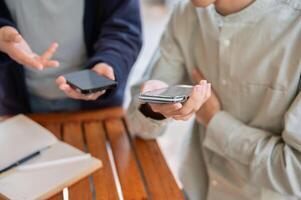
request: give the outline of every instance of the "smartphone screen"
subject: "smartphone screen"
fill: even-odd
[[[103,76],[99,75],[95,72],[91,70],[81,70],[83,71],[74,72],[69,74],[63,75],[66,79],[68,84],[69,84],[73,87],[78,89],[84,94],[88,94],[103,90],[112,89],[116,88],[117,84],[117,82],[112,80],[110,80]]]
[[[146,103],[156,103],[160,104],[171,103],[175,103],[179,102],[180,103],[184,103],[189,97],[192,92],[193,88],[193,86],[185,85],[175,85],[177,86],[172,86],[165,88],[155,90],[144,93],[139,95],[139,98],[141,102]]]
[[[185,85],[179,85],[175,86],[171,86],[166,88],[155,90],[148,92],[147,92],[142,95],[148,96],[152,96],[168,98],[174,98],[184,96],[189,96],[192,92],[193,86]]]

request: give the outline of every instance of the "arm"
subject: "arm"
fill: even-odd
[[[301,175],[301,125],[299,121],[301,118],[301,91],[285,115],[285,129],[279,136],[267,131],[249,126],[236,119],[226,112],[221,110],[221,106],[218,98],[213,91],[212,95],[196,114],[196,118],[198,122],[207,128],[205,136],[204,145],[209,149],[230,161],[235,172],[243,178],[249,181],[258,187],[263,187],[286,195],[301,196],[301,189],[300,185]],[[194,81],[199,81],[205,78],[199,70],[193,70],[192,75]]]
[[[107,100],[117,94],[118,95],[122,94],[125,87],[130,70],[135,62],[141,47],[141,26],[139,6],[139,0],[119,0],[111,1],[106,7],[105,1],[95,0],[96,4],[94,7],[102,6],[102,9],[97,9],[93,8],[94,10],[99,16],[94,19],[97,23],[93,25],[93,33],[99,32],[93,45],[93,52],[87,52],[92,55],[88,60],[86,67],[107,78],[118,81],[118,85],[116,89],[107,91],[103,91],[91,94],[87,96],[82,94],[67,84],[66,79],[62,76],[58,77],[56,81],[60,89],[68,96],[74,99],[89,101],[95,101],[101,96],[100,102],[101,101]],[[93,34],[87,39],[94,41]],[[91,10],[87,10],[86,12],[91,12]]]
[[[180,29],[182,24],[178,22],[181,15],[177,12],[180,11],[176,8],[174,11],[165,31],[161,39],[159,47],[155,53],[142,79],[136,84],[132,87],[131,92],[132,99],[128,111],[127,118],[128,124],[132,134],[138,135],[144,138],[153,138],[161,135],[164,131],[169,120],[161,116],[152,117],[156,115],[153,113],[145,114],[152,111],[148,108],[142,108],[138,98],[142,84],[148,80],[159,80],[171,85],[185,82],[188,78],[187,72],[184,65],[183,55],[182,54],[175,35],[176,31],[176,27]]]
[[[142,34],[140,17],[139,2],[138,0],[120,0],[112,2],[112,4],[115,4],[113,10],[104,14],[101,19],[102,21],[98,38],[94,45],[94,55],[88,60],[87,67],[90,68],[94,67],[97,63],[105,63],[113,68],[114,74],[116,79],[119,83],[119,87],[126,84],[127,79],[130,71],[138,55],[141,48],[142,42],[141,36]]]
[[[285,115],[285,128],[279,136],[267,131],[249,126],[243,123],[226,112],[222,111],[218,112],[210,121],[207,128],[204,144],[206,147],[223,157],[235,163],[233,166],[238,168],[244,165],[249,171],[235,170],[244,178],[250,181],[258,187],[262,187],[287,195],[291,195],[301,197],[301,125],[300,121],[301,117],[301,91]]]

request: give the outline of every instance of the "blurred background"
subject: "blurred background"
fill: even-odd
[[[144,32],[144,45],[141,53],[139,58],[136,63],[131,73],[130,79],[128,84],[126,98],[125,106],[127,107],[131,98],[129,92],[131,86],[140,79],[148,64],[154,52],[158,45],[160,39],[173,8],[177,1],[178,0],[141,0],[142,13]],[[181,147],[189,126],[193,122],[191,120],[187,122],[174,122],[169,125],[164,135],[158,139],[159,144],[164,155],[174,175],[178,179],[178,170],[180,158],[179,157],[181,151]],[[178,180],[179,186],[180,184]]]

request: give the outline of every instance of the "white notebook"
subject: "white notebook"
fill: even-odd
[[[40,152],[42,153],[20,166],[32,166],[44,163],[78,157],[86,155],[85,153],[69,145],[58,140],[47,130],[23,115],[19,115],[0,124],[0,169],[13,163],[38,150],[46,149]],[[90,174],[101,167],[102,165],[101,161],[92,157],[87,157],[85,160],[69,162],[57,165],[23,170],[16,168],[4,173],[0,174],[0,197],[17,200],[45,199],[53,195]]]

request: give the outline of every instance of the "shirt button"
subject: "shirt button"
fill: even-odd
[[[227,47],[231,46],[230,45],[230,40],[227,39],[223,41],[224,45]]]
[[[224,78],[221,82],[223,86],[224,84],[224,86],[227,85],[227,82]]]
[[[167,48],[170,52],[172,50],[172,46],[169,42],[167,45]]]
[[[212,181],[212,186],[216,187],[218,184],[219,183],[215,180]]]

